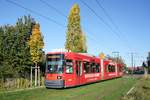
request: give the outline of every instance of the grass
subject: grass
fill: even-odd
[[[96,83],[82,86],[78,87],[63,89],[47,89],[43,88],[28,90],[15,92],[7,93],[1,93],[0,95],[0,99],[3,100],[118,100],[134,85],[137,80],[138,79],[128,78],[116,78],[118,79],[109,80]]]
[[[150,100],[150,79],[146,79],[142,78],[143,79],[138,80],[136,84],[135,83],[134,88],[130,94],[126,95],[121,99],[124,100]]]

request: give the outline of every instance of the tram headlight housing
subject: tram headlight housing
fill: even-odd
[[[62,76],[57,76],[57,79],[62,79]]]

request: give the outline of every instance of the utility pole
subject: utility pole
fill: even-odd
[[[119,56],[119,52],[118,51],[115,51],[111,53],[114,55],[114,58],[117,58],[117,62],[118,64]]]
[[[119,59],[119,52],[118,51],[115,51],[111,53],[114,54],[114,59],[115,57],[117,61],[115,61],[115,71],[117,77],[118,71],[118,67],[117,66]]]
[[[134,58],[134,54],[136,53],[132,52],[130,53],[131,55],[131,64],[132,70],[132,74],[133,76],[134,66],[135,65]]]

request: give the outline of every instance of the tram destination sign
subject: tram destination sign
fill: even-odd
[[[64,55],[62,54],[48,54],[47,57],[49,59],[60,59],[64,58]]]

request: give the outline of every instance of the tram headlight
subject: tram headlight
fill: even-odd
[[[62,79],[62,76],[57,76],[57,79]]]

